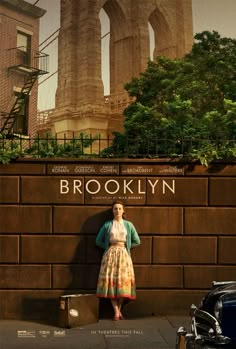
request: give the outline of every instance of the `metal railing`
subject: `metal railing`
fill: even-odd
[[[109,106],[111,110],[111,111],[115,112],[122,111],[129,105],[133,102],[134,102],[135,98],[131,96],[129,96],[127,92],[119,92],[121,93],[116,93],[104,96],[104,101],[105,105]]]
[[[40,130],[41,126],[44,126],[50,122],[50,117],[52,113],[53,113],[55,109],[47,109],[49,110],[39,111],[37,113],[37,126]]]
[[[121,158],[161,158],[165,157],[172,158],[181,158],[196,153],[200,149],[204,154],[204,148],[206,153],[214,148],[219,151],[227,149],[233,150],[232,155],[236,160],[236,139],[230,140],[219,140],[184,138],[186,139],[167,139],[163,138],[147,139],[130,139],[124,136],[120,142],[113,142],[113,137],[102,138],[98,135],[96,136],[79,134],[79,136],[74,135],[71,137],[66,136],[62,137],[47,135],[43,138],[38,135],[34,137],[13,134],[10,139],[0,135],[0,150],[18,149],[26,154],[36,158],[45,157],[60,157],[64,158],[73,157],[79,158],[88,157]]]
[[[15,69],[18,67],[23,67],[28,68],[35,69],[39,70],[42,74],[48,73],[49,55],[37,50],[27,50],[26,47],[22,46],[21,47],[11,48],[7,50],[8,54],[8,68],[11,69]]]

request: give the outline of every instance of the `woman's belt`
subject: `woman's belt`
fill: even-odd
[[[125,243],[123,242],[113,242],[115,243],[110,243],[110,246],[117,246],[124,247],[125,245]]]

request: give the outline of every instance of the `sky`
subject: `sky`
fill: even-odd
[[[218,31],[221,36],[236,38],[236,27],[235,23],[236,13],[236,0],[192,0],[193,24],[193,30],[194,34],[206,30],[212,31],[213,30]],[[54,108],[55,104],[55,96],[57,81],[57,74],[52,75],[57,69],[57,58],[56,54],[57,50],[57,42],[53,41],[48,47],[42,51],[50,55],[49,66],[49,74],[47,77],[43,76],[40,81],[39,90],[39,109],[44,110]],[[40,44],[60,27],[60,23],[59,15],[60,11],[60,0],[25,0],[33,4],[47,10],[46,14],[40,19]],[[103,73],[104,90],[105,94],[109,94],[109,88],[106,83],[107,73],[103,68]],[[105,50],[106,43],[105,38],[102,44],[102,51]],[[45,95],[44,91],[51,91]],[[44,79],[48,79],[46,81],[42,82]],[[44,44],[40,47],[43,48]],[[104,26],[105,31],[107,30]],[[105,32],[102,33],[104,36]]]
[[[236,0],[192,0],[193,18],[193,27],[194,33],[198,32],[202,32],[204,30],[217,30],[222,37],[227,37],[236,38],[236,28],[235,24],[236,12]]]

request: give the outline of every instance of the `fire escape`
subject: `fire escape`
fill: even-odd
[[[10,73],[15,74],[13,73],[21,74],[22,78],[22,85],[19,91],[15,96],[9,112],[2,113],[0,134],[8,138],[14,137],[21,136],[20,134],[14,133],[14,126],[17,120],[21,115],[22,111],[25,107],[28,102],[31,91],[36,81],[40,75],[48,73],[47,69],[48,63],[48,55],[45,54],[39,51],[33,51],[27,52],[23,47],[8,50],[10,57],[9,61],[11,65],[7,68]]]

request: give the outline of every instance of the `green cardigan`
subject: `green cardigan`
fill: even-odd
[[[104,253],[108,250],[109,246],[110,232],[112,226],[113,220],[111,220],[104,223],[104,224],[99,231],[99,232],[96,238],[96,245],[104,249]],[[130,249],[140,244],[140,239],[136,230],[133,224],[127,220],[123,220],[125,228],[126,228],[127,232],[126,243],[125,245],[128,252],[129,253],[130,253]]]

